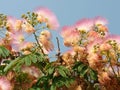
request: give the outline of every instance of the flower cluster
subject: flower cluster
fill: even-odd
[[[111,90],[113,89],[109,89],[114,86],[114,85],[112,87],[111,84],[113,81],[114,80],[116,81],[116,77],[118,79],[120,75],[120,70],[119,63],[120,63],[119,59],[120,51],[119,53],[120,40],[120,36],[116,35],[113,35],[109,34],[107,24],[107,20],[104,18],[99,16],[92,19],[87,18],[80,20],[73,25],[71,26],[66,26],[62,28],[61,34],[64,40],[64,45],[68,47],[71,47],[71,52],[63,54],[63,59],[65,62],[69,61],[69,65],[71,66],[71,62],[73,65],[75,61],[80,61],[90,66],[93,70],[97,71],[98,75],[98,80],[100,84],[101,85],[106,86],[106,88]],[[115,83],[115,85],[118,84],[117,82]],[[66,55],[67,54],[69,55]]]
[[[108,21],[104,18],[100,16],[93,18],[85,18],[78,21],[74,24],[69,26],[62,26],[60,33],[63,39],[64,46],[65,46],[71,49],[61,54],[59,43],[60,43],[58,37],[56,37],[56,41],[58,46],[58,51],[54,58],[57,60],[52,61],[48,54],[49,52],[54,50],[54,46],[52,42],[52,35],[50,30],[56,30],[60,27],[57,19],[53,12],[48,9],[44,7],[36,8],[33,12],[28,12],[22,15],[22,19],[18,19],[14,17],[10,16],[6,16],[0,13],[0,72],[0,90],[58,90],[97,90],[119,90],[120,86],[120,35],[113,35],[109,33],[107,25]],[[33,40],[29,40],[30,36]]]

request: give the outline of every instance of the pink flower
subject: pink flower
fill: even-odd
[[[78,38],[80,37],[75,37],[73,35],[69,36],[69,37],[64,39],[64,45],[68,47],[77,45],[80,39]]]
[[[12,48],[16,50],[16,51],[20,50],[20,47],[21,45],[24,41],[24,37],[23,32],[19,31],[20,32],[13,32],[15,33],[9,32],[8,31],[9,36],[8,39],[10,42],[11,47],[12,45]]]
[[[10,82],[6,77],[2,76],[1,78],[0,76],[0,90],[12,90],[12,87]]]
[[[52,42],[49,40],[43,35],[39,37],[39,41],[43,48],[43,49],[46,53],[53,50],[54,46]]]
[[[37,78],[43,75],[42,74],[42,73],[37,67],[33,66],[22,66],[22,72],[27,73],[30,75],[35,77],[36,78]]]
[[[100,16],[96,17],[94,19],[94,25],[103,25],[103,26],[108,24],[108,21],[104,18]]]
[[[22,24],[23,24],[22,20],[16,20],[15,25],[15,29],[17,30],[21,30],[22,28]]]
[[[82,47],[77,45],[73,47],[74,51],[80,53],[81,53],[85,52],[86,48],[84,47]]]
[[[13,33],[8,33],[10,34],[10,38],[13,44],[14,43],[20,43],[24,41],[24,37],[23,32],[17,32]]]
[[[104,43],[100,45],[100,50],[102,51],[106,51],[111,49],[113,47],[111,45],[107,43]]]
[[[99,34],[95,31],[94,30],[90,30],[88,33],[88,38],[89,42],[91,42],[98,38],[99,38]]]
[[[67,38],[67,37],[72,35],[75,36],[79,36],[79,32],[75,29],[75,26],[65,26],[62,28],[61,35],[63,38]]]
[[[70,65],[74,63],[75,61],[73,58],[75,55],[76,54],[73,49],[71,49],[69,50],[64,53],[63,52],[62,58],[64,62],[68,65]]]
[[[47,43],[43,44],[42,42],[43,47],[48,51],[52,51],[54,48],[54,46],[52,42],[51,41],[47,41]]]
[[[87,47],[87,52],[90,53],[94,53],[99,51],[99,49],[100,45],[104,42],[103,41],[102,39],[95,39],[92,43],[91,41]]]
[[[102,57],[98,54],[94,53],[90,53],[87,58],[89,64],[91,68],[95,69],[96,70],[98,68],[100,68],[102,63],[101,64]]]
[[[78,23],[77,21],[75,25],[77,30],[87,32],[90,30],[91,30],[91,29],[93,25],[93,20],[91,19],[85,18],[81,20],[78,21]]]
[[[7,20],[6,26],[9,32],[13,31],[15,22],[17,20],[13,17],[9,16],[8,15]]]
[[[20,47],[20,50],[27,50],[25,49],[29,50],[27,49],[32,49],[34,45],[32,44],[34,43],[25,41],[20,45],[19,49]]]
[[[60,33],[63,38],[68,37],[71,33],[72,29],[75,29],[69,26],[64,26],[62,29],[61,33]]]
[[[68,53],[73,56],[75,56],[76,52],[75,53],[73,48],[69,50],[65,53]]]
[[[98,80],[100,83],[100,84],[104,85],[109,83],[111,79],[109,76],[110,75],[106,72],[101,72],[98,76]]]
[[[108,22],[107,21],[105,18],[98,16],[99,17],[95,17],[94,20],[94,25],[92,29],[92,30],[96,31],[99,35],[101,37],[106,37],[108,34],[108,27],[106,26]]]
[[[66,46],[70,46],[74,45],[78,43],[80,39],[80,35],[78,31],[76,30],[74,26],[65,26],[62,28],[61,35],[64,39],[64,45]]]
[[[55,30],[56,29],[59,27],[59,24],[57,19],[53,12],[49,10],[50,9],[43,7],[39,7],[41,8],[37,8],[35,11],[36,14],[38,14],[38,19],[37,17],[38,21],[47,23],[48,28]]]
[[[43,30],[42,32],[41,30],[40,36],[42,36],[42,35],[46,37],[48,40],[51,39],[52,35],[51,34],[48,30]]]
[[[8,16],[7,18],[7,22],[6,26],[8,31],[10,32],[14,32],[22,30],[22,20],[19,20],[11,16]]]
[[[117,43],[120,44],[120,36],[118,35],[109,35],[105,38],[104,42],[108,42],[109,40],[109,43],[113,44]]]
[[[24,23],[22,26],[23,30],[27,33],[30,34],[34,32],[35,32],[35,30],[33,26],[26,21],[25,20],[23,21]]]

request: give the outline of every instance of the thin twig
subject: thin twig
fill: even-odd
[[[63,61],[61,56],[60,47],[58,36],[57,38],[56,36],[58,50],[58,53],[56,54],[57,58],[57,62],[62,64]]]
[[[45,54],[37,38],[37,36],[35,32],[32,34],[34,34],[35,40],[36,40],[39,47],[42,53],[45,55]]]
[[[60,48],[59,41],[58,37],[56,37],[58,50],[57,56],[59,57],[60,55]]]

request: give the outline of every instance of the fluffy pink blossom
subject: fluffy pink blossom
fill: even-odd
[[[35,11],[36,14],[38,14],[38,19],[37,17],[38,21],[47,23],[48,28],[55,30],[56,29],[59,27],[59,24],[57,19],[54,13],[47,8],[43,7],[39,7],[41,8],[37,8]]]
[[[62,58],[65,63],[69,65],[73,64],[75,61],[73,58],[75,56],[76,52],[75,53],[73,49],[71,49],[69,50],[64,53],[63,52]]]
[[[8,31],[11,32],[15,32],[21,30],[22,30],[22,20],[16,19],[15,17],[9,16],[7,18],[7,22],[6,26]]]
[[[102,51],[106,51],[111,49],[113,47],[111,45],[107,43],[104,43],[100,45],[100,50]]]
[[[62,28],[61,35],[63,38],[68,38],[70,36],[79,36],[79,32],[75,29],[75,26],[65,26]]]
[[[1,78],[0,76],[0,90],[12,90],[12,87],[10,82],[6,77],[2,76]]]
[[[25,20],[23,20],[22,29],[23,27],[24,32],[28,33],[26,34],[30,34],[34,32],[35,32],[35,28]]]
[[[65,52],[68,53],[73,56],[76,54],[76,53],[73,48]]]
[[[79,53],[83,52],[82,53],[87,49],[84,47],[83,47],[77,45],[73,47],[74,51]]]
[[[6,33],[6,38],[8,42],[9,40],[9,44],[13,47],[12,48],[18,49],[19,44],[20,44],[24,41],[24,37],[22,29],[22,20],[19,20],[13,17],[8,16],[7,19],[7,25],[6,26],[8,31]]]
[[[22,72],[30,74],[30,75],[35,77],[36,78],[40,77],[42,74],[40,70],[36,67],[34,66],[22,66]]]
[[[76,30],[74,26],[65,26],[62,28],[61,35],[64,39],[64,45],[67,46],[71,46],[75,44],[77,44],[80,39],[80,35],[78,31]]]
[[[98,38],[99,38],[99,34],[95,31],[94,30],[90,30],[87,35],[88,35],[88,41],[91,42]]]
[[[16,19],[14,17],[8,16],[7,18],[7,22],[6,26],[9,31],[10,32],[14,30],[14,26]]]
[[[10,35],[8,35],[8,39],[10,42],[10,46],[11,44],[12,48],[18,51],[21,45],[24,41],[24,37],[23,32],[19,31],[17,32],[10,32],[6,33]]]
[[[75,37],[72,35],[70,36],[69,37],[64,39],[64,45],[68,47],[77,45],[79,41],[79,37]]]
[[[100,84],[104,85],[109,83],[111,79],[109,76],[110,75],[106,72],[101,72],[98,76],[98,80],[100,83]]]
[[[48,40],[51,39],[52,35],[51,34],[48,30],[43,30],[42,32],[41,30],[40,36],[42,36],[42,35],[46,37]]]
[[[108,21],[104,18],[100,16],[98,16],[94,18],[94,25],[107,25],[108,23]]]
[[[98,54],[94,53],[90,53],[87,58],[89,64],[91,68],[95,69],[100,68],[100,67],[102,63],[101,64],[102,57]]]
[[[104,41],[105,42],[111,41],[111,44],[116,42],[116,43],[120,44],[120,36],[118,35],[108,35]]]
[[[95,39],[92,43],[91,41],[87,47],[87,52],[90,53],[96,53],[94,52],[99,51],[99,48],[103,41],[102,39]]]
[[[11,32],[13,33],[9,32],[6,34],[9,34],[9,39],[10,39],[12,43],[17,44],[18,44],[24,41],[24,37],[23,32]]]
[[[77,30],[87,32],[90,30],[91,30],[91,29],[93,26],[93,20],[91,19],[85,18],[81,20],[78,21],[78,23],[77,21],[75,25]]]
[[[72,28],[69,26],[64,26],[62,29],[61,33],[60,33],[63,38],[68,37],[71,33],[72,29],[71,31]]]
[[[30,49],[34,47],[32,46],[34,46],[32,42],[23,41],[25,42],[21,43],[20,48],[19,46],[20,50]]]
[[[46,53],[48,52],[46,51],[50,52],[49,51],[53,50],[54,46],[53,43],[44,36],[43,35],[39,37],[39,41],[43,48]]]

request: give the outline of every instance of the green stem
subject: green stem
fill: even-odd
[[[45,55],[45,54],[37,38],[37,36],[35,32],[33,33],[36,41],[42,53]]]

